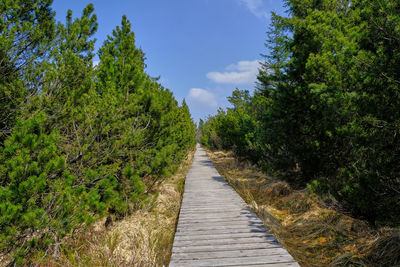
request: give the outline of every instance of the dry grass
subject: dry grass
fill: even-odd
[[[293,190],[288,184],[270,176],[265,175],[254,166],[246,162],[240,162],[234,158],[232,152],[220,151],[206,151],[219,172],[252,207],[281,243],[302,266],[400,266],[400,234],[399,229],[373,229],[364,221],[355,219],[329,207],[317,196],[306,190]]]
[[[190,152],[188,157],[181,165],[176,174],[159,185],[158,190],[159,194],[156,200],[122,220],[114,222],[106,228],[105,225],[105,219],[98,222],[85,233],[82,233],[64,244],[59,255],[53,256],[48,256],[38,261],[38,266],[154,266],[167,266],[169,262],[171,253],[175,230],[183,193],[183,188],[186,174],[190,167],[193,157],[194,152]]]

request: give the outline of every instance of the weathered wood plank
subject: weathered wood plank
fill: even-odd
[[[254,217],[255,215],[254,214],[247,211],[243,212],[234,212],[226,211],[228,212],[221,211],[221,212],[217,213],[219,212],[204,214],[182,214],[182,217],[180,215],[179,218],[190,218],[197,216],[205,219],[210,218],[222,218],[226,216],[238,217],[241,216],[245,217],[249,217],[256,218]]]
[[[209,222],[228,221],[236,221],[253,222],[258,221],[258,220],[251,218],[240,216],[234,216],[230,217],[226,217],[220,218],[222,217],[209,219],[199,218],[191,218],[183,219],[179,220],[179,223],[188,223],[205,222]]]
[[[247,232],[243,233],[231,233],[212,235],[214,234],[203,234],[205,233],[198,235],[187,235],[175,236],[175,240],[206,240],[214,238],[215,239],[222,239],[232,237],[232,238],[241,237],[262,237],[271,235],[273,235],[268,232],[264,232],[252,233]]]
[[[176,231],[177,232],[193,232],[200,231],[217,230],[236,229],[260,229],[260,230],[264,228],[264,226],[260,225],[256,226],[242,225],[233,225],[229,224],[229,225],[208,226],[193,226],[190,228],[180,228],[179,225]]]
[[[176,246],[179,247],[195,246],[210,245],[227,244],[225,245],[234,244],[251,244],[258,243],[273,242],[277,242],[275,238],[272,236],[266,236],[262,237],[233,237],[221,239],[215,239],[201,240],[197,239],[187,240],[180,240],[177,244]]]
[[[223,226],[227,226],[227,225],[231,226],[235,226],[240,227],[244,225],[251,226],[262,226],[264,225],[260,222],[255,221],[251,222],[239,221],[233,221],[213,222],[209,222],[205,221],[194,224],[181,224],[181,222],[178,226],[178,229],[184,230],[185,229],[192,229],[198,227],[206,227]]]
[[[242,264],[246,266],[253,264],[264,264],[285,263],[289,263],[293,262],[293,258],[287,254],[285,255],[276,255],[258,256],[244,257],[228,258],[208,259],[202,260],[204,259],[194,260],[178,260],[174,262],[174,265],[169,266],[191,266],[195,267],[199,266],[225,266]]]
[[[174,235],[176,236],[191,235],[210,234],[215,235],[232,233],[265,233],[268,231],[265,229],[255,229],[243,228],[241,229],[226,229],[210,230],[196,231],[191,233],[189,232],[178,232]]]
[[[193,259],[191,260],[210,259],[226,258],[247,257],[257,256],[272,255],[286,255],[287,251],[285,249],[278,247],[274,248],[264,249],[242,250],[220,251],[209,252],[179,253],[174,254],[176,260],[188,260]]]
[[[245,219],[240,218],[236,218],[231,220],[222,219],[206,220],[207,221],[201,220],[193,220],[183,221],[179,222],[179,226],[187,226],[206,225],[217,225],[236,224],[246,224],[251,225],[256,223],[260,223],[258,221],[245,218]]]
[[[219,245],[212,245],[194,246],[180,247],[174,246],[172,256],[174,256],[174,253],[178,253],[199,252],[206,252],[221,251],[242,250],[266,249],[271,248],[278,248],[282,246],[278,243],[274,244],[262,243],[253,243],[249,244],[241,244]]]
[[[264,226],[262,222],[233,189],[218,173],[207,156],[204,150],[198,146],[192,166],[187,175],[184,194],[172,251],[170,266],[272,266],[276,267],[283,266],[299,266],[290,255]]]

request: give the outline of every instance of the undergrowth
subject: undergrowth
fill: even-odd
[[[190,167],[195,152],[191,151],[182,163],[176,173],[171,177],[162,182],[155,191],[159,192],[158,197],[145,203],[140,209],[128,217],[118,221],[104,219],[96,223],[87,231],[74,236],[75,237],[65,241],[60,250],[60,254],[56,254],[49,252],[45,255],[37,255],[36,262],[38,266],[116,266],[120,267],[125,266],[168,266],[170,259],[175,230],[183,193],[183,188],[186,174]]]

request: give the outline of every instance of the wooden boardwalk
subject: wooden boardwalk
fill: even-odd
[[[299,266],[268,230],[264,227],[262,222],[225,180],[220,176],[203,149],[198,145],[192,166],[186,177],[185,188],[177,229],[174,241],[170,266],[272,266],[276,267],[285,266]]]

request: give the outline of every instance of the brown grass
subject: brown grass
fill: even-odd
[[[146,206],[130,215],[122,220],[114,222],[106,228],[104,219],[98,222],[86,232],[80,234],[67,242],[62,247],[59,255],[48,255],[42,259],[38,259],[38,266],[154,266],[167,266],[170,259],[175,230],[183,193],[183,188],[186,174],[190,167],[193,157],[194,152],[192,151],[181,165],[176,173],[172,177],[165,180],[158,188],[159,196],[152,202],[150,201]]]
[[[221,175],[227,180],[250,206],[254,209],[265,224],[282,244],[302,266],[400,266],[400,229],[373,229],[364,221],[355,219],[329,207],[317,196],[306,189],[300,190],[294,190],[286,183],[265,174],[247,162],[241,162],[234,158],[232,152],[220,151],[206,151]]]

